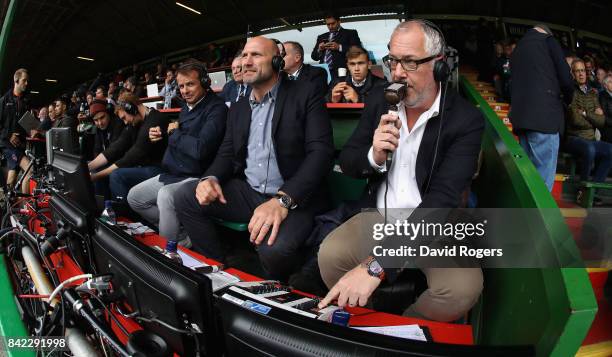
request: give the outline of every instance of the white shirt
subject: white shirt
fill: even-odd
[[[203,97],[194,104],[192,105],[187,104],[187,106],[189,110],[190,111],[194,109],[192,108],[194,108],[205,98],[206,94],[206,92]]]
[[[431,107],[420,115],[411,131],[408,130],[405,106],[401,105],[398,114],[401,123],[399,144],[393,156],[393,160],[388,175],[389,185],[387,197],[387,209],[412,209],[417,207],[421,202],[421,198],[416,179],[416,164],[419,149],[428,120],[439,113],[441,91],[439,90],[436,98]],[[377,207],[384,215],[384,202],[385,184],[383,183],[379,188],[377,194]],[[373,147],[371,147],[368,153],[368,159],[372,167],[379,172],[385,172],[387,169],[385,162],[381,167],[375,163],[373,157]],[[390,212],[389,215],[398,219],[400,218]]]

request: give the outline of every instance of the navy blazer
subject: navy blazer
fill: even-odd
[[[341,45],[341,50],[336,51],[332,51],[332,67],[330,70],[332,78],[337,78],[337,68],[346,68],[346,53],[352,45],[361,47],[361,42],[357,30],[345,29],[341,27],[335,37],[333,42],[335,42]],[[325,32],[325,33],[318,35],[315,45],[311,54],[312,59],[321,63],[325,63],[325,51],[319,51],[318,47],[320,43],[329,39],[329,32]]]
[[[184,105],[179,116],[179,127],[168,136],[168,145],[164,154],[162,165],[167,172],[177,176],[198,177],[203,173],[213,160],[225,133],[227,108],[223,100],[209,91],[201,102],[196,105],[191,111]]]
[[[572,101],[574,90],[574,85],[569,66],[565,60],[562,49],[553,36],[541,33],[534,29],[530,29],[519,42],[510,59],[510,65],[512,73],[511,90],[511,98],[512,102],[510,117],[514,131],[519,132],[523,130],[535,131],[549,134],[560,133],[564,132],[564,104],[569,105]]]
[[[322,93],[317,92],[313,84],[304,82],[290,81],[281,76],[272,122],[272,138],[279,169],[285,182],[280,189],[294,199],[299,207],[320,211],[326,208],[327,199],[325,195],[324,180],[332,168],[334,151],[331,122],[324,101]],[[242,98],[229,109],[226,133],[222,144],[214,161],[203,176],[216,176],[221,184],[233,178],[245,179],[247,148],[251,119],[251,108],[248,98]]]
[[[219,95],[225,103],[234,103],[237,101],[238,93],[238,84],[235,80],[231,80],[225,84],[222,91]],[[248,97],[251,92],[251,87],[247,85],[246,96]]]
[[[428,120],[418,152],[415,171],[417,184],[422,198],[419,208],[455,208],[459,206],[461,194],[470,184],[476,170],[482,135],[484,128],[484,118],[481,112],[462,98],[452,90],[448,90],[445,102],[443,120],[436,159],[432,169],[436,141],[440,123],[440,115],[433,117]],[[379,124],[381,115],[387,114],[389,106],[384,98],[384,87],[380,86],[366,98],[365,107],[357,127],[345,145],[338,160],[343,172],[352,177],[369,179],[369,186],[364,197],[364,207],[376,207],[376,197],[378,188],[383,181],[387,173],[380,173],[372,168],[367,157],[372,144],[374,132]],[[428,191],[426,186],[430,175],[432,175]]]

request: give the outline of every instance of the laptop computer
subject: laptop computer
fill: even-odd
[[[41,123],[30,111],[27,111],[21,118],[18,122],[25,131],[29,134],[31,130],[34,130],[38,129]]]
[[[220,71],[216,72],[208,73],[211,80],[211,88],[215,91],[220,91],[226,83],[227,81],[225,71]]]

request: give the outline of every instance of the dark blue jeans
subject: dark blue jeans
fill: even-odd
[[[158,175],[163,171],[161,167],[155,166],[142,166],[144,167],[122,168],[114,170],[109,177],[109,182],[112,198],[121,201],[125,201],[129,191],[132,187],[150,178]]]
[[[612,144],[603,141],[587,140],[579,137],[569,136],[566,143],[565,148],[568,153],[574,155],[582,160],[582,164],[580,168],[580,176],[582,181],[588,181],[595,162],[597,162],[593,176],[593,182],[604,182],[612,165]]]

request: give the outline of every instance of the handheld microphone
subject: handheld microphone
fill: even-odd
[[[385,88],[384,93],[385,99],[389,105],[388,114],[398,115],[398,105],[405,97],[407,88],[405,83],[395,82]],[[389,170],[393,159],[393,151],[387,151],[386,165],[388,171]]]

